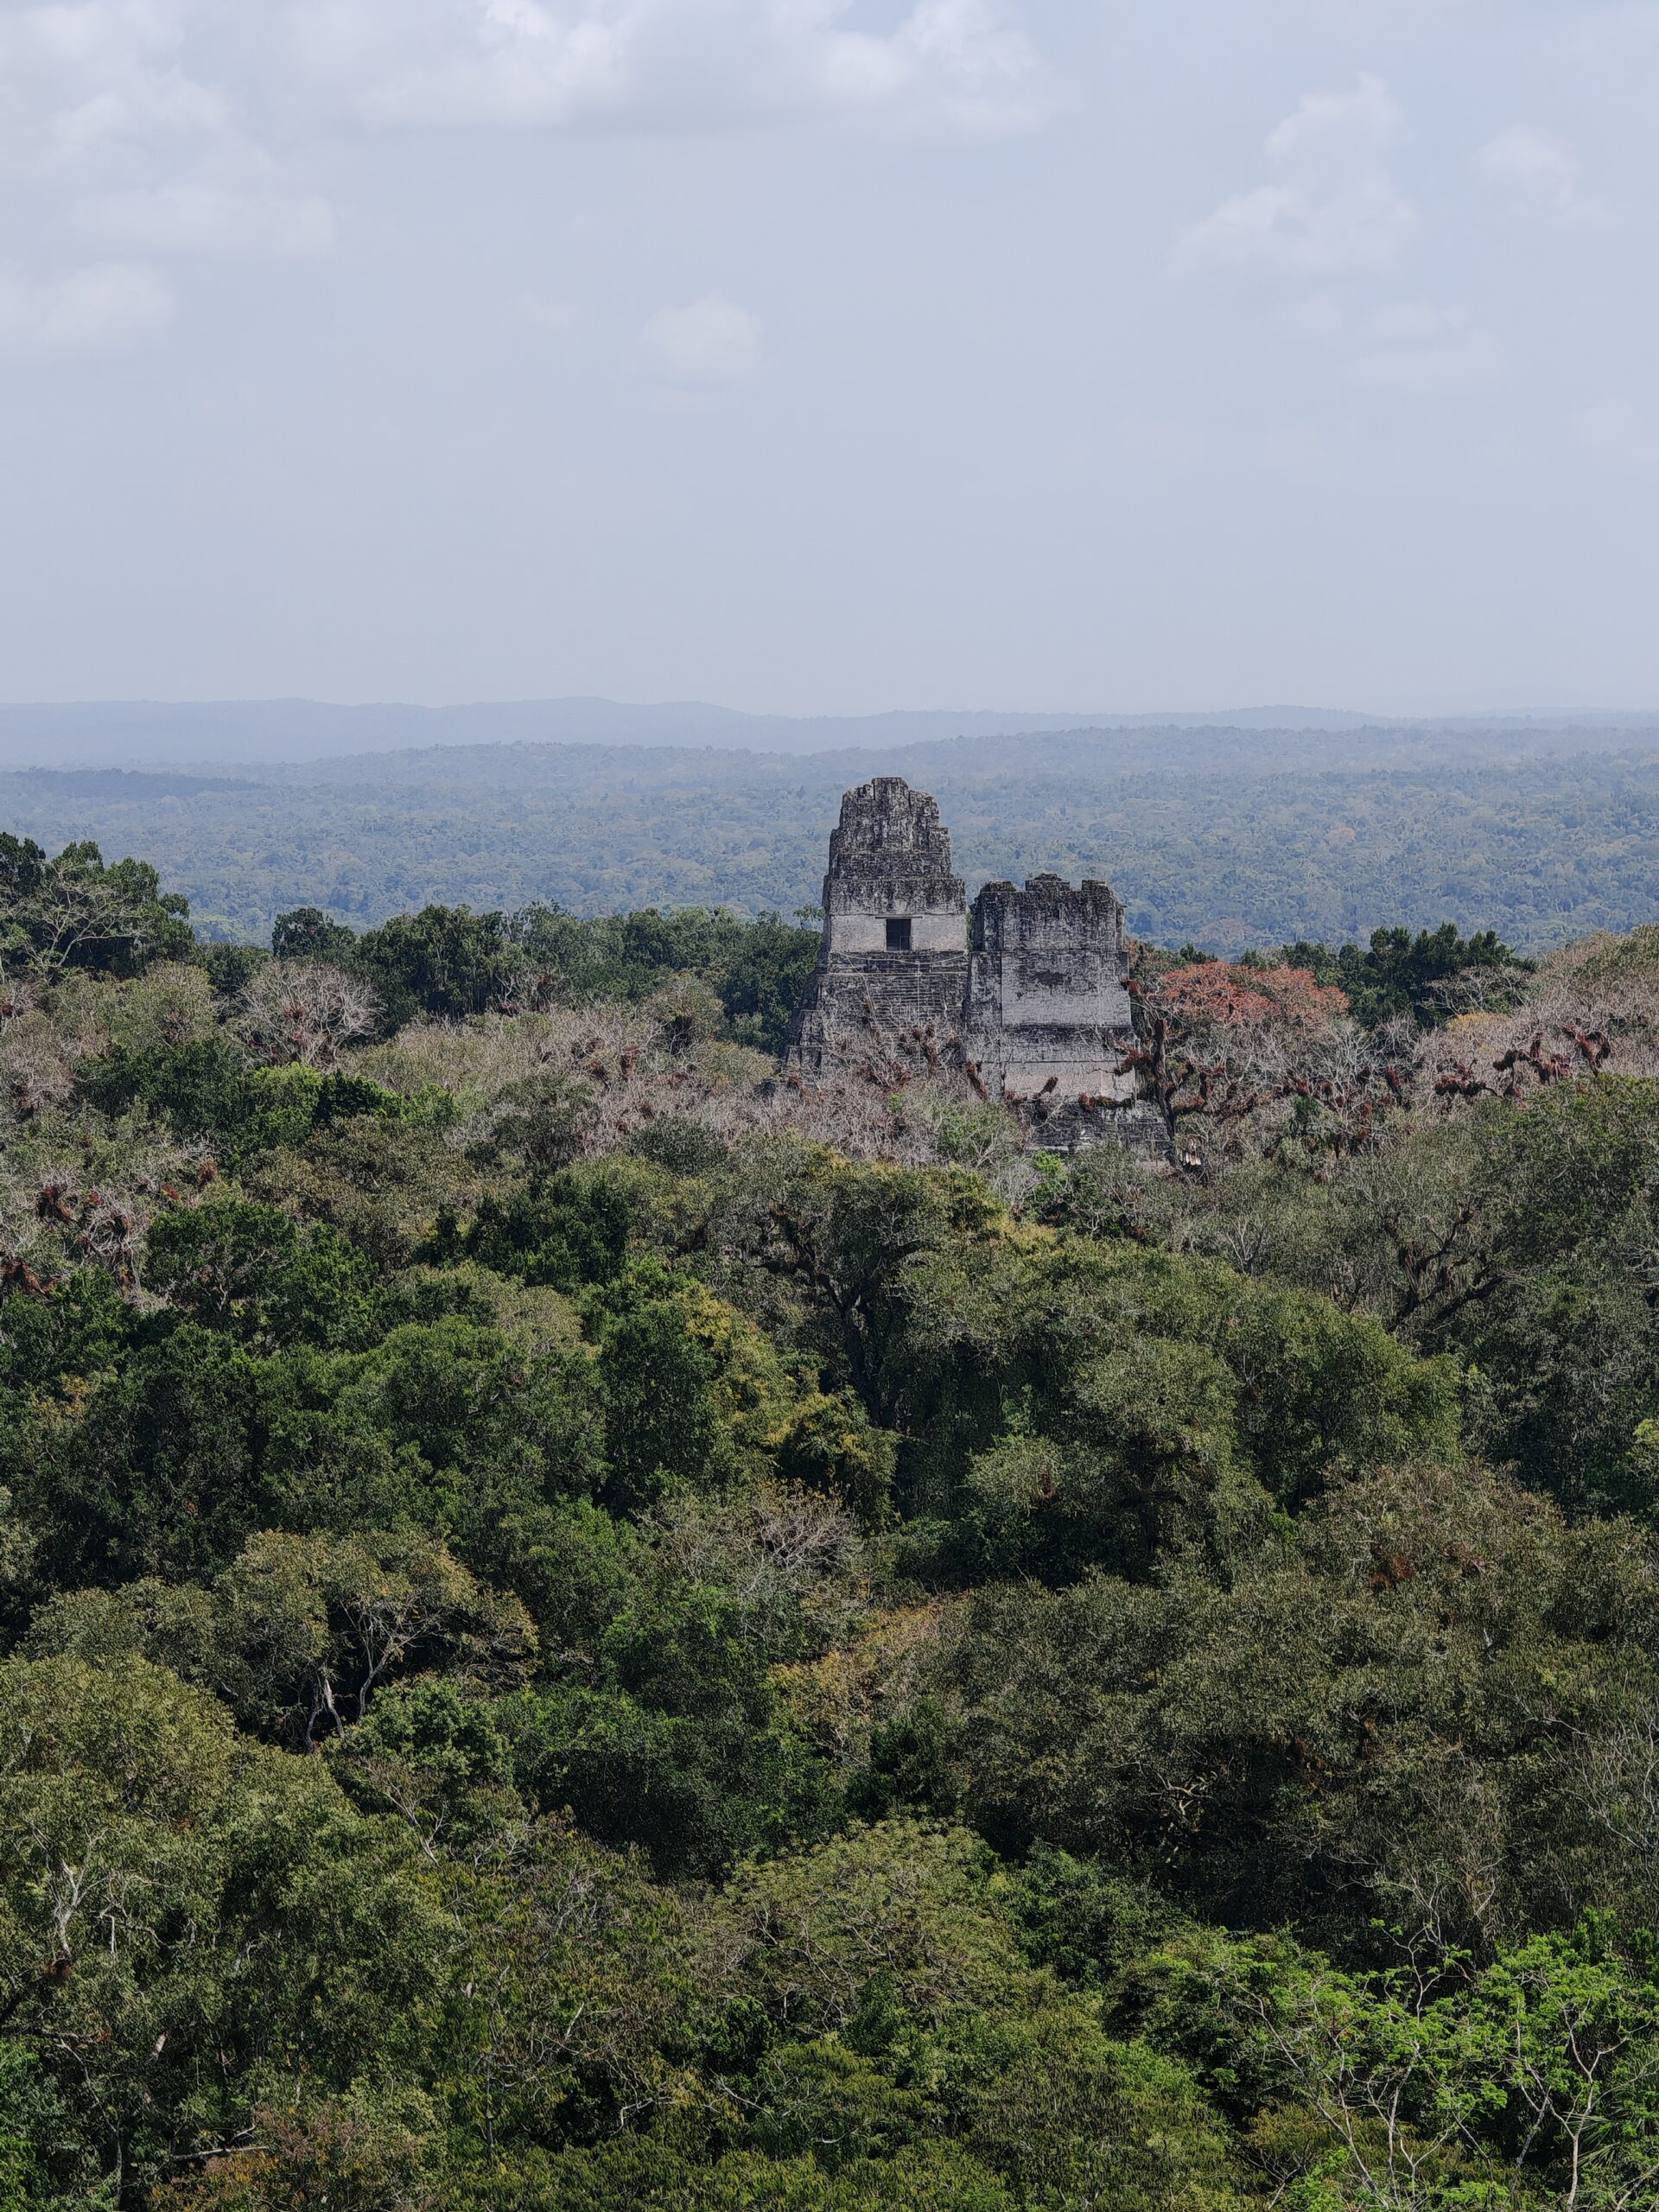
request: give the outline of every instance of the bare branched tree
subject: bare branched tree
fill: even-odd
[[[240,1028],[252,1048],[269,1063],[296,1063],[324,1072],[338,1067],[348,1046],[372,1033],[379,1008],[374,994],[366,983],[328,963],[273,961],[257,972],[239,995]]]
[[[27,1120],[69,1096],[75,1077],[74,1057],[58,1026],[45,1013],[32,1009],[0,1021],[0,1084],[6,1101],[20,1119]]]

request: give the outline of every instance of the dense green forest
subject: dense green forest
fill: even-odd
[[[493,745],[378,756],[285,770],[134,773],[111,770],[0,773],[0,817],[54,849],[76,838],[148,855],[187,897],[207,932],[264,944],[277,913],[305,904],[363,929],[432,900],[510,910],[549,899],[582,914],[693,904],[791,913],[816,898],[842,789],[876,772],[899,772],[938,796],[969,884],[1050,868],[1109,880],[1146,938],[1233,954],[1247,944],[1364,938],[1377,925],[1489,927],[1528,951],[1546,950],[1599,929],[1628,930],[1655,911],[1659,753],[1580,749],[1583,734],[1497,733],[1472,735],[1172,731],[985,739],[802,758],[665,748]]]
[[[151,867],[0,837],[0,2202],[10,2212],[1439,2212],[1640,2211],[1659,2196],[1659,930],[1590,937],[1534,964],[1431,913],[1344,944],[1336,929],[1230,962],[1139,948],[1134,1058],[1169,1147],[1046,1151],[1042,1122],[880,1036],[810,1090],[774,1058],[814,937],[778,916],[414,907],[359,931],[314,900],[283,912],[265,949],[207,941]]]

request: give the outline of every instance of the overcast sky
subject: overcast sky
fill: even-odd
[[[496,698],[587,692],[811,712],[935,705],[1136,709],[1286,701],[1398,710],[1659,704],[1656,501],[1659,497],[1659,6],[1563,0],[0,0],[0,697]]]

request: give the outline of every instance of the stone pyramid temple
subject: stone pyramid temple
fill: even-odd
[[[969,908],[936,800],[896,777],[880,777],[844,794],[823,888],[823,930],[817,967],[791,1029],[785,1061],[809,1081],[867,1062],[875,1041],[924,1046],[927,1058],[961,1067],[985,1096],[1006,1101],[1042,1124],[1043,1144],[1064,1149],[1103,1138],[1145,1141],[1149,1119],[1122,1061],[1133,1040],[1122,906],[1107,884],[1087,880],[1076,887],[1054,874],[985,885]]]

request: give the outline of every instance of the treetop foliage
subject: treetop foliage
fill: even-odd
[[[20,2212],[1644,2212],[1659,2194],[1659,962],[1646,938],[1590,940],[1534,969],[1455,929],[1223,960],[1141,950],[1130,1066],[1163,1121],[1166,1152],[1046,1150],[1044,1127],[882,1046],[811,1090],[773,1058],[815,944],[811,931],[705,909],[607,918],[435,906],[358,933],[317,907],[284,914],[268,957],[226,959],[142,866],[7,843],[0,907],[0,2206]]]
[[[0,774],[6,817],[51,849],[92,829],[106,850],[144,853],[181,889],[209,935],[265,944],[276,915],[304,904],[365,931],[422,902],[513,912],[550,899],[575,916],[716,906],[790,916],[816,899],[842,790],[871,773],[898,772],[939,798],[969,886],[1029,874],[1034,859],[1071,879],[1104,875],[1123,899],[1136,935],[1236,959],[1241,949],[1304,939],[1365,945],[1378,925],[1432,931],[1450,914],[1465,933],[1490,931],[1535,957],[1598,931],[1627,931],[1649,919],[1659,776],[1652,731],[1551,733],[1538,728],[1407,733],[1077,732],[802,758],[652,747],[556,745],[467,746],[207,778],[47,769]]]
[[[1433,1023],[1467,1007],[1514,1001],[1521,979],[1533,968],[1490,930],[1476,931],[1465,940],[1449,920],[1435,930],[1412,933],[1400,927],[1375,929],[1364,948],[1351,942],[1333,950],[1323,944],[1298,943],[1283,948],[1283,959],[1292,968],[1308,971],[1321,985],[1340,987],[1355,1017],[1370,1029],[1402,1016]]]

